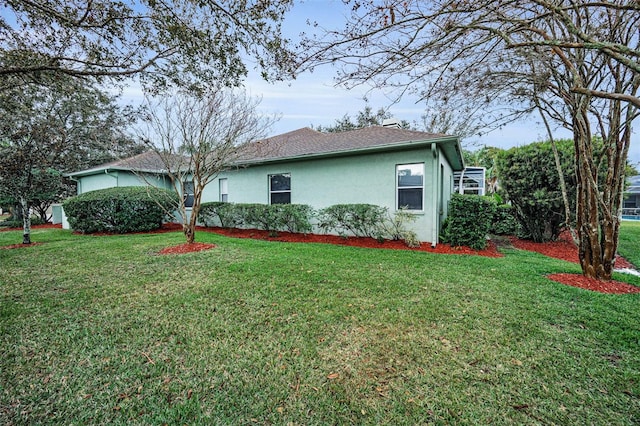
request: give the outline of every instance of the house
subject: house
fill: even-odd
[[[282,203],[308,204],[317,209],[344,203],[368,203],[386,207],[392,212],[404,208],[416,214],[416,221],[411,225],[421,241],[437,242],[441,226],[447,215],[448,203],[454,188],[454,172],[464,170],[464,165],[458,138],[444,135],[401,129],[397,123],[391,122],[381,126],[374,126],[338,133],[322,133],[309,128],[304,128],[255,142],[259,149],[252,149],[206,187],[202,197],[203,202],[214,201],[273,204]],[[143,185],[147,182],[163,187],[168,187],[168,180],[163,174],[162,166],[153,153],[145,153],[138,156],[69,174],[78,184],[78,193],[115,186]]]

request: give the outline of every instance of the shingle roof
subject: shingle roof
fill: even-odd
[[[322,133],[307,127],[251,143],[245,146],[240,158],[235,162],[239,165],[245,165],[276,161],[282,161],[331,155],[344,155],[371,150],[393,150],[436,142],[440,145],[455,171],[463,167],[459,144],[457,138],[445,135],[381,126],[372,126],[354,130],[336,133]],[[86,170],[72,173],[68,176],[81,176],[93,174],[108,170],[132,170],[140,172],[161,173],[166,172],[166,167],[157,153],[152,150],[136,156],[116,161]]]
[[[248,150],[240,161],[242,163],[253,163],[327,154],[342,154],[369,149],[381,148],[396,149],[400,147],[421,142],[439,141],[448,140],[457,142],[457,138],[439,134],[387,127],[377,126],[372,126],[354,130],[336,133],[322,133],[309,128],[304,128],[272,137],[249,145]]]
[[[166,173],[167,168],[163,160],[157,152],[150,150],[143,153],[130,157],[103,164],[92,168],[67,174],[67,176],[84,176],[99,173],[105,170],[122,170],[151,173]],[[178,165],[181,160],[188,160],[188,157],[177,156],[174,156],[176,160],[175,165]],[[186,164],[186,161],[182,161],[182,164]]]

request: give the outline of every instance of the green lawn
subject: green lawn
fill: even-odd
[[[638,268],[640,268],[640,221],[622,221],[619,243],[618,252]]]
[[[59,230],[34,230],[32,240],[45,244],[0,252],[0,424],[397,424],[639,424],[640,416],[640,295],[605,295],[558,284],[543,277],[552,272],[580,272],[577,265],[514,249],[501,259],[232,239],[200,232],[196,241],[217,243],[214,250],[184,255],[158,256],[160,248],[184,242],[180,233],[105,237],[82,236]],[[621,249],[631,260],[638,259],[638,228],[624,224],[623,233],[637,235],[621,241]],[[20,242],[20,232],[0,232],[0,246]],[[618,274],[616,278],[640,286],[640,278]]]

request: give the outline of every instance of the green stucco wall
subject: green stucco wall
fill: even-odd
[[[367,203],[387,207],[391,213],[396,211],[396,164],[424,163],[424,186],[423,211],[415,212],[416,220],[411,226],[421,241],[437,242],[440,228],[447,215],[449,202],[453,188],[453,173],[451,167],[440,150],[423,147],[404,151],[371,153],[350,156],[330,157],[255,165],[225,172],[207,186],[202,197],[203,202],[219,200],[219,178],[226,178],[228,186],[228,201],[239,203],[269,203],[269,175],[287,173],[291,174],[291,203],[307,204],[317,209],[344,203]],[[137,186],[149,183],[170,189],[169,181],[150,175],[143,179],[134,173],[126,171],[111,171],[78,178],[78,194],[94,190],[112,187]]]
[[[436,150],[436,157],[428,147],[406,151],[377,153],[345,157],[325,158],[302,161],[275,163],[253,166],[223,173],[218,178],[227,178],[228,188],[228,201],[239,203],[269,203],[269,185],[268,176],[272,174],[291,173],[291,203],[308,204],[317,209],[340,203],[369,203],[386,207],[393,213],[396,209],[396,164],[424,163],[424,211],[415,213],[417,219],[412,225],[421,241],[433,241],[436,228],[435,238],[437,243],[437,230],[439,224],[446,216],[448,201],[451,195],[451,168],[440,152]],[[202,200],[213,201],[219,200],[219,183],[217,179],[207,186]],[[433,205],[438,203],[441,173],[444,179],[442,215],[439,206]],[[440,163],[444,167],[441,172]]]
[[[111,171],[107,173],[103,172],[98,174],[77,178],[77,195],[91,191],[96,190],[114,187],[142,186],[148,183],[158,187],[169,188],[166,181],[154,175],[139,176],[133,172],[123,171]]]

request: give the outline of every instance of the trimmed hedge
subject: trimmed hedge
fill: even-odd
[[[406,224],[415,221],[415,215],[405,211],[399,211],[392,215],[388,212],[387,208],[369,204],[341,204],[328,207],[317,213],[309,205],[293,204],[278,204],[274,205],[218,202],[202,203],[198,219],[207,226],[218,226],[230,228],[237,227],[255,228],[265,230],[275,235],[280,231],[287,231],[295,233],[307,233],[313,231],[312,218],[318,218],[318,228],[325,232],[334,232],[345,237],[349,235],[374,238],[380,240],[386,238],[403,241],[410,247],[419,247],[420,243],[414,231],[406,229]]]
[[[232,228],[241,226],[243,223],[243,219],[240,214],[240,211],[234,203],[222,202],[208,202],[201,204],[198,220],[206,226],[220,226],[224,228]]]
[[[12,216],[0,222],[0,227],[17,228],[22,228],[24,225],[23,220],[15,220]],[[46,224],[39,216],[31,215],[31,226]]]
[[[213,202],[202,204],[198,219],[207,226],[213,226],[217,225],[228,228],[237,227],[247,227],[265,230],[276,235],[277,231],[286,231],[300,233],[307,233],[312,231],[311,219],[314,213],[311,206],[299,204],[278,204],[270,205],[254,203],[238,203]]]
[[[380,206],[369,204],[337,204],[320,210],[318,217],[319,222],[318,227],[326,232],[335,231],[338,235],[345,236],[349,234],[361,237],[369,237],[378,239],[384,237],[382,227],[387,217],[388,209]]]
[[[88,233],[100,232],[123,233],[147,231],[160,228],[167,212],[172,212],[177,208],[179,199],[175,192],[153,187],[117,187],[88,192],[68,199],[62,203],[71,228],[79,232]]]
[[[480,251],[486,247],[486,238],[491,228],[496,210],[496,204],[494,200],[490,198],[475,195],[453,194],[450,202],[449,215],[441,233],[441,239],[453,246],[467,246]]]

